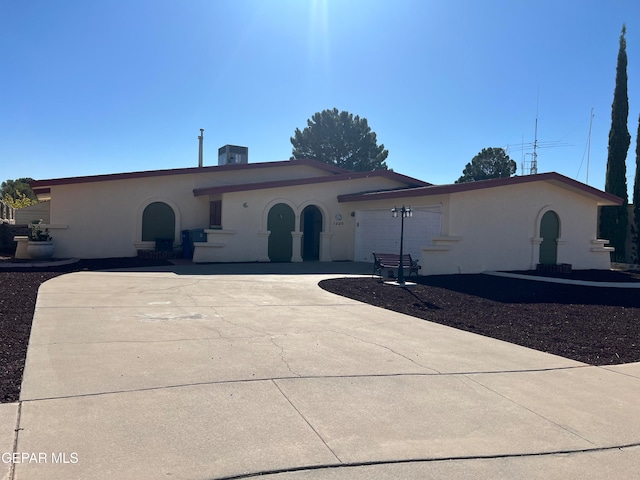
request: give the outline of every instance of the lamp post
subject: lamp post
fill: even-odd
[[[412,217],[412,211],[410,207],[405,207],[404,205],[399,209],[395,207],[391,210],[393,218],[397,218],[399,213],[401,217],[401,226],[400,249],[400,255],[398,273],[398,284],[402,286],[405,285],[403,263],[403,245],[404,223],[404,219],[408,217]]]

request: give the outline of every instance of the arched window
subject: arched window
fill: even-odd
[[[142,241],[154,241],[161,239],[175,241],[175,214],[171,206],[163,202],[154,202],[145,207],[142,217]]]

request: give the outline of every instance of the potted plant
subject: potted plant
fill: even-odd
[[[54,253],[54,246],[50,235],[48,229],[42,230],[42,225],[41,227],[42,220],[36,220],[31,223],[27,251],[31,259],[36,260],[44,260],[52,258]]]

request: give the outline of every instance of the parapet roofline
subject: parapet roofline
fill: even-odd
[[[372,177],[384,177],[404,184],[409,188],[425,187],[432,184],[388,170],[374,170],[376,171],[356,172],[349,172],[332,176],[327,176],[311,177],[261,182],[210,187],[195,189],[193,192],[194,196],[198,196],[255,190],[324,183],[360,179]]]
[[[285,167],[293,165],[305,165],[338,175],[348,173],[347,170],[311,159],[300,159],[298,160],[291,160],[267,162],[262,162],[242,164],[232,164],[203,167],[190,167],[186,168],[157,170],[83,176],[31,181],[30,185],[33,190],[60,185],[98,182],[118,180],[189,174],[220,172],[236,170]]]
[[[624,201],[618,197],[577,181],[555,172],[549,172],[540,174],[510,177],[455,184],[435,185],[400,190],[372,192],[338,195],[338,203],[404,198],[457,193],[468,191],[529,183],[533,182],[546,181],[588,196],[595,197],[600,205],[621,205]]]

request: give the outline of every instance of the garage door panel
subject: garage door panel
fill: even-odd
[[[356,230],[355,261],[373,262],[372,252],[391,253],[399,253],[401,228],[401,218],[393,218],[390,209],[382,210],[356,210]],[[413,259],[420,259],[422,246],[432,245],[432,238],[440,235],[441,227],[441,211],[439,206],[435,207],[425,206],[427,207],[412,207],[413,217],[404,219],[404,244],[403,251],[412,255]]]

